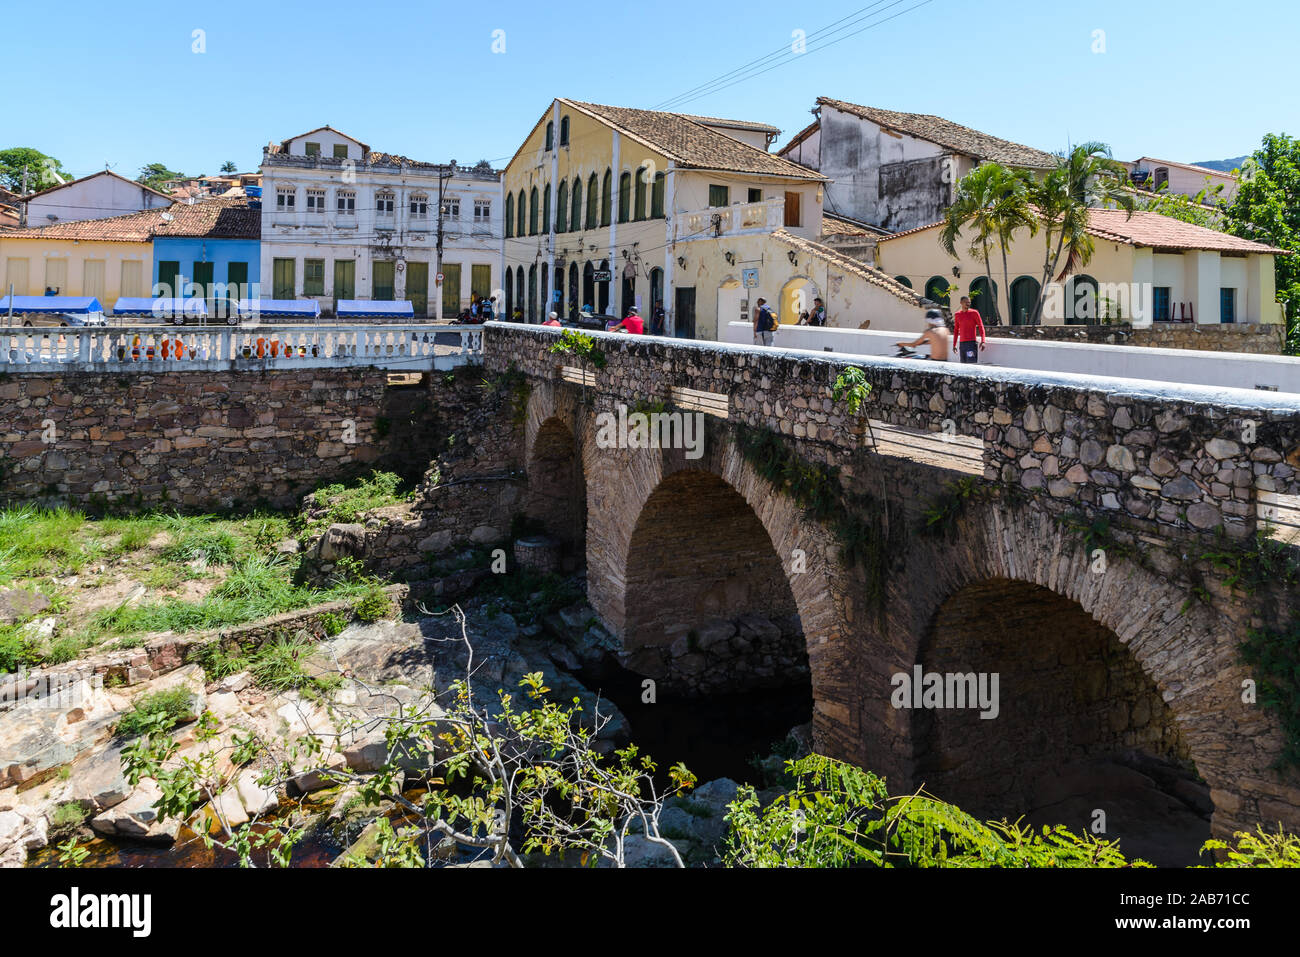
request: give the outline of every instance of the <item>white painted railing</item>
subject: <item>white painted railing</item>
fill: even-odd
[[[707,238],[716,235],[736,235],[748,232],[766,232],[784,226],[784,198],[753,203],[739,204],[723,207],[716,207],[685,213],[680,218],[683,230],[678,239]]]
[[[289,326],[207,327],[130,326],[88,329],[0,327],[0,371],[117,371],[128,372],[284,368],[372,367],[411,372],[442,370],[481,361],[482,331],[480,327],[455,327],[415,324],[373,326],[322,326],[297,324]]]

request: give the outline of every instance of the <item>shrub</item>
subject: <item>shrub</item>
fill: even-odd
[[[372,622],[388,617],[392,610],[392,602],[381,584],[375,583],[370,585],[353,606],[354,613],[361,621]]]
[[[196,700],[194,694],[182,686],[148,694],[137,700],[132,709],[121,716],[115,730],[119,737],[137,737],[148,732],[164,732],[193,717]]]

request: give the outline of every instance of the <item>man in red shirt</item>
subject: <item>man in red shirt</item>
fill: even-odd
[[[978,334],[978,350],[983,351],[986,346],[985,330],[979,312],[971,307],[969,297],[961,297],[960,301],[961,309],[953,315],[954,325],[954,349],[958,352],[961,363],[978,363],[978,356],[976,339]]]
[[[636,306],[632,306],[629,310],[627,316],[620,322],[609,328],[610,332],[618,331],[622,330],[632,334],[639,335],[644,334],[644,325],[643,320],[639,315],[639,311]]]

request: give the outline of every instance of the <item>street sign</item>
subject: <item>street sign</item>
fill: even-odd
[[[742,271],[742,282],[744,287],[751,288],[758,286],[758,268],[744,268]]]
[[[593,281],[598,282],[610,282],[612,278],[612,271],[607,269],[601,270],[593,270]]]

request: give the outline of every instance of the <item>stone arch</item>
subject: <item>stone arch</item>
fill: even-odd
[[[588,523],[588,594],[592,606],[608,628],[624,642],[625,659],[630,669],[656,678],[666,673],[664,647],[683,637],[669,627],[690,622],[669,622],[659,611],[687,609],[682,618],[728,619],[750,592],[736,577],[748,574],[776,590],[785,590],[803,636],[816,710],[849,720],[835,661],[844,653],[844,610],[837,606],[841,588],[832,532],[808,519],[798,507],[754,471],[719,424],[707,429],[702,457],[692,460],[683,449],[604,450],[589,459],[588,480],[593,504]],[[726,568],[714,569],[698,587],[682,584],[710,561],[730,562]],[[663,584],[655,589],[656,570],[668,568]],[[766,606],[771,614],[778,612],[779,599]]]
[[[1135,732],[1124,747],[1153,747],[1163,758],[1190,761],[1209,788],[1217,834],[1252,820],[1247,801],[1238,796],[1240,777],[1258,764],[1257,741],[1277,734],[1262,710],[1241,704],[1241,682],[1245,674],[1236,657],[1244,624],[1198,602],[1186,608],[1187,590],[1167,576],[1137,563],[1112,557],[1103,572],[1096,572],[1087,551],[1049,514],[1029,505],[1014,507],[991,503],[971,507],[947,539],[913,539],[889,578],[885,617],[865,642],[856,668],[864,707],[879,706],[877,714],[863,713],[864,740],[849,757],[870,767],[868,754],[885,752],[883,764],[873,767],[916,787],[934,766],[916,759],[926,744],[916,740],[912,710],[893,708],[891,675],[912,671],[933,646],[935,629],[964,615],[997,629],[1003,619],[1026,613],[1035,603],[1049,610],[1056,626],[1092,632],[1092,648],[1125,658],[1094,672],[1107,683],[1130,681],[1132,694],[1109,698],[1130,707],[1168,708],[1168,716],[1154,715],[1164,737],[1144,741],[1131,720],[1117,723],[1117,733]],[[1265,786],[1284,819],[1299,819],[1300,791],[1273,783]],[[1091,661],[1077,642],[1065,649],[1081,657],[1057,670]],[[982,671],[978,661],[962,671]],[[1026,625],[1018,634],[1028,642]]]
[[[523,512],[525,516],[545,529],[548,534],[561,542],[567,551],[581,555],[585,548],[587,497],[586,470],[581,460],[577,401],[550,383],[533,381],[525,412],[524,439],[527,486]]]

